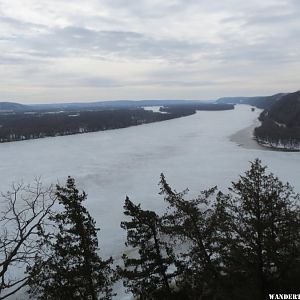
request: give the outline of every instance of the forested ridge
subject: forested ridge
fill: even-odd
[[[269,96],[265,96],[249,97],[224,97],[217,100],[216,103],[225,104],[245,104],[254,106],[261,109],[268,109],[282,97],[287,94],[283,93],[280,93]]]
[[[245,104],[253,106],[263,110],[259,118],[261,125],[255,129],[254,134],[258,142],[262,145],[276,149],[280,149],[288,151],[300,151],[300,91],[292,93],[280,93],[270,96],[248,97],[229,97],[221,98],[215,102],[217,103],[228,104]]]
[[[255,129],[255,135],[258,141],[263,144],[275,148],[280,148],[288,150],[300,150],[300,91],[288,94],[283,96],[277,101],[268,109],[264,110],[260,116],[261,126]]]
[[[0,116],[1,127],[0,128],[0,142],[5,142],[32,139],[65,135],[97,131],[120,128],[170,119],[185,115],[184,113],[180,115],[176,114],[165,114],[155,113],[151,111],[146,111],[142,109],[134,110],[122,110],[91,111],[52,113],[45,113],[25,114],[27,113],[9,114]]]
[[[234,105],[222,104],[189,104],[179,105],[175,104],[160,108],[163,113],[146,110],[138,107],[136,103],[134,108],[129,108],[126,106],[123,108],[99,109],[87,109],[86,107],[82,110],[60,110],[44,111],[36,110],[22,111],[16,110],[14,111],[0,110],[0,142],[7,142],[49,137],[91,132],[105,130],[122,128],[149,123],[173,119],[194,114],[198,110],[223,110],[234,109]]]
[[[72,177],[68,177],[66,184],[53,186],[46,188],[38,181],[32,186],[14,185],[11,191],[3,195],[7,207],[0,220],[2,227],[0,242],[0,299],[4,299],[25,287],[30,299],[64,300],[69,299],[111,299],[117,291],[113,291],[113,284],[118,281],[122,281],[125,288],[135,299],[146,300],[172,299],[239,300],[268,299],[268,294],[283,293],[299,293],[300,259],[300,198],[290,185],[281,181],[264,166],[260,160],[256,159],[247,171],[231,184],[226,193],[213,187],[203,191],[196,198],[188,199],[188,190],[178,192],[169,185],[164,175],[160,175],[160,194],[167,207],[164,213],[147,210],[126,196],[124,206],[124,220],[120,225],[127,235],[126,246],[130,250],[123,254],[121,263],[113,264],[113,258],[102,259],[97,233],[97,226],[84,204],[87,194],[76,187],[75,181]],[[12,272],[19,263],[27,267],[23,277],[16,278]],[[11,231],[5,230],[10,225]]]

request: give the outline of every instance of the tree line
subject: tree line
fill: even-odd
[[[258,142],[264,145],[275,148],[279,148],[287,150],[300,150],[300,107],[299,103],[300,91],[284,95],[278,99],[267,109],[262,112],[259,118],[262,125],[255,129],[254,133]]]
[[[261,125],[254,130],[254,134],[257,141],[261,144],[268,146],[272,148],[280,148],[286,150],[300,150],[300,131],[299,127],[288,127],[283,124],[278,124],[273,120],[265,116],[261,121],[262,121]]]
[[[0,112],[0,143],[40,138],[75,134],[89,132],[121,128],[155,122],[173,119],[191,115],[196,113],[196,110],[225,110],[235,108],[231,105],[221,104],[203,104],[199,105],[172,105],[165,108],[161,109],[162,113],[155,112],[134,106],[133,108],[109,108],[98,110],[93,107],[89,110],[71,110],[61,111],[57,110],[49,111],[41,111],[37,110],[21,112]]]
[[[196,113],[196,110],[220,110],[233,109],[233,105],[211,104],[204,105],[191,105],[171,106],[166,108],[163,113],[154,112],[135,107],[131,109],[127,108],[97,110],[93,109],[89,110],[61,111],[51,111],[47,112],[43,111],[0,113],[0,142],[7,142],[24,140],[67,135],[105,130],[122,128],[154,122],[162,121],[191,115]]]
[[[126,197],[124,205],[124,219],[120,227],[127,232],[126,247],[133,250],[122,256],[122,264],[113,267],[113,258],[104,259],[100,257],[96,224],[84,205],[87,195],[77,189],[74,179],[69,176],[64,186],[58,185],[53,189],[44,189],[39,181],[35,187],[19,185],[5,195],[7,207],[0,222],[7,227],[8,221],[14,230],[5,230],[1,233],[0,246],[1,255],[0,290],[0,300],[26,286],[31,299],[111,299],[114,295],[112,286],[115,281],[122,280],[127,292],[131,293],[135,299],[145,300],[172,299],[210,300],[225,299],[268,299],[267,293],[299,293],[300,263],[300,215],[299,196],[289,184],[281,181],[256,159],[251,164],[250,168],[234,182],[226,193],[219,191],[216,186],[201,192],[199,196],[193,199],[187,199],[188,190],[177,192],[167,182],[164,175],[160,176],[160,193],[168,207],[162,215],[150,210],[146,210]],[[21,263],[27,266],[24,277],[19,279],[10,278],[9,268]],[[20,199],[23,205],[16,205]]]
[[[136,109],[132,110],[128,109],[121,109],[117,110],[88,111],[58,112],[53,112],[49,113],[41,112],[34,112],[33,114],[23,113],[0,115],[0,142],[6,142],[41,138],[67,135],[113,129],[122,128],[153,122],[171,119],[181,116],[180,114],[165,114],[155,113],[151,111],[146,111],[142,109]]]

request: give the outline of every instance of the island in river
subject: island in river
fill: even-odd
[[[47,105],[43,106],[28,106],[15,103],[0,103],[0,142],[8,142],[49,137],[68,135],[122,128],[149,123],[168,120],[194,114],[199,110],[205,110],[209,111],[234,109],[234,105],[228,104],[200,103],[197,101],[183,101],[179,102],[169,101],[158,102],[157,104],[163,104],[158,111],[144,109],[146,104],[146,108],[156,102],[151,101],[148,105],[141,101],[129,102],[127,106],[119,101],[103,105],[99,105],[103,102],[93,104],[76,104],[51,106]]]

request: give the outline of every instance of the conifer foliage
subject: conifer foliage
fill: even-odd
[[[169,186],[163,174],[161,174],[160,191],[168,205],[164,215],[159,215],[154,211],[142,209],[140,204],[136,205],[127,197],[125,201],[124,210],[125,219],[120,225],[127,233],[127,253],[123,255],[123,266],[118,266],[117,271],[127,291],[140,300],[200,300],[239,300],[266,299],[269,293],[299,293],[300,261],[300,215],[299,196],[288,183],[283,183],[263,166],[260,160],[252,161],[249,170],[230,186],[228,193],[217,192],[216,187],[201,192],[199,196],[193,199],[186,200],[187,190],[178,193]],[[56,231],[42,243],[49,243],[48,252],[43,256],[36,257],[34,266],[29,269],[30,277],[30,295],[40,300],[97,299],[109,299],[113,296],[111,286],[114,276],[111,266],[112,259],[102,260],[98,255],[97,231],[94,221],[82,204],[87,195],[78,191],[73,178],[69,177],[65,186],[57,186],[56,196],[64,209],[52,217]]]
[[[177,259],[178,275],[176,279],[176,284],[178,288],[186,292],[185,299],[196,299],[204,297],[209,297],[212,293],[217,294],[218,290],[217,288],[221,280],[219,272],[218,240],[216,208],[214,204],[214,195],[216,191],[216,186],[210,189],[202,192],[199,196],[194,199],[188,200],[184,198],[188,191],[177,192],[170,187],[166,181],[164,174],[161,174],[160,181],[160,194],[164,196],[164,200],[170,205],[164,217],[165,230],[171,237],[175,248],[177,248]],[[184,247],[177,247],[180,245],[184,245]]]
[[[87,198],[85,192],[80,193],[76,186],[73,178],[68,177],[66,185],[62,186],[57,185],[57,190],[56,194],[60,204],[63,206],[63,210],[55,215],[52,219],[58,229],[50,241],[48,256],[36,258],[35,266],[28,271],[33,274],[43,266],[42,271],[31,279],[29,293],[38,299],[47,299],[51,300],[68,299],[79,299],[83,300],[88,299],[94,300],[99,299],[111,299],[111,279],[112,271],[111,267],[112,259],[102,260],[97,253],[98,249],[97,231],[94,221],[87,210],[83,205],[83,201]]]
[[[172,277],[176,275],[170,271],[170,267],[174,264],[174,254],[171,247],[164,241],[162,236],[161,219],[155,212],[141,209],[140,205],[136,205],[126,197],[124,208],[124,214],[131,219],[121,223],[121,227],[127,231],[127,241],[126,246],[132,247],[138,252],[131,259],[127,254],[123,254],[124,268],[119,267],[119,273],[123,280],[125,287],[136,296],[140,299],[173,299],[170,286]]]
[[[237,182],[233,182],[228,195],[219,194],[219,202],[223,202],[225,217],[226,222],[220,222],[220,228],[226,238],[222,240],[221,254],[223,265],[226,266],[225,271],[233,289],[242,289],[249,290],[248,299],[266,299],[269,292],[282,293],[300,292],[295,281],[299,280],[300,254],[300,222],[299,195],[295,194],[292,187],[288,183],[284,184],[275,176],[271,173],[267,173],[266,168],[258,158],[251,163],[251,167]]]
[[[299,196],[288,183],[283,183],[263,166],[260,160],[256,159],[246,173],[233,183],[228,193],[217,192],[216,187],[203,191],[197,198],[186,200],[187,190],[178,193],[169,186],[163,174],[161,173],[160,188],[168,207],[164,215],[160,217],[154,211],[143,211],[139,205],[135,205],[127,198],[125,202],[125,214],[131,220],[122,222],[121,226],[127,231],[127,245],[138,251],[138,254],[133,253],[132,258],[123,255],[125,268],[120,271],[124,284],[138,299],[173,299],[196,300],[200,299],[211,300],[239,300],[266,299],[269,293],[299,293],[300,259],[300,215]]]

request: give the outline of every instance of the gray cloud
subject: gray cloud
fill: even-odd
[[[44,26],[39,24],[39,25],[26,21],[19,20],[11,17],[6,17],[8,16],[1,15],[0,18],[0,23],[4,24],[3,23],[11,25],[13,28],[18,29],[23,29],[21,30],[32,28],[37,28],[46,27]]]
[[[18,36],[10,40],[14,43],[17,43],[21,45],[24,52],[33,57],[59,57],[73,55],[97,56],[103,54],[112,54],[124,57],[147,59],[159,58],[172,61],[193,61],[193,55],[199,53],[210,51],[212,45],[208,43],[203,43],[179,40],[175,39],[156,39],[137,32],[121,31],[98,31],[80,27],[69,26],[64,28],[57,28],[46,33],[37,35],[32,37],[26,37]]]
[[[124,86],[124,83],[120,82],[120,81],[109,78],[101,77],[89,77],[85,78],[78,79],[74,82],[77,82],[75,83],[86,87],[95,87],[100,88],[98,87],[105,88],[120,87]]]
[[[175,0],[169,1],[137,0],[87,0],[84,4],[78,0],[71,3],[65,0],[55,1],[45,0],[42,5],[38,0],[30,0],[19,9],[16,0],[0,3],[0,69],[9,66],[9,74],[0,88],[0,96],[10,94],[5,85],[12,86],[17,81],[20,86],[24,86],[24,92],[43,87],[46,94],[52,88],[73,87],[72,91],[68,90],[61,98],[69,98],[83,87],[99,91],[103,88],[115,97],[115,90],[119,89],[127,93],[121,98],[128,98],[132,93],[146,99],[149,92],[154,92],[149,88],[154,86],[158,96],[161,90],[171,98],[176,96],[176,87],[190,88],[189,94],[199,98],[199,91],[204,91],[204,98],[210,97],[209,86],[221,97],[230,90],[240,94],[242,84],[252,82],[253,94],[267,93],[270,89],[275,92],[296,86],[286,82],[295,82],[300,79],[297,71],[300,53],[300,0],[255,0],[251,1],[229,0],[217,1],[197,0]],[[282,88],[278,86],[278,81],[284,82]],[[276,85],[273,84],[275,74],[276,69]]]

